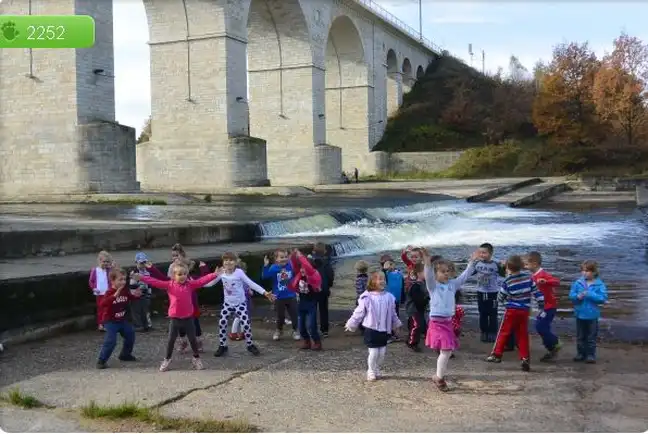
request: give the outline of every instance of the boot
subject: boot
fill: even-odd
[[[322,349],[321,341],[314,341],[312,346],[311,349],[315,351],[321,351]]]
[[[311,349],[311,341],[307,339],[303,339],[301,344],[300,349],[305,350]]]

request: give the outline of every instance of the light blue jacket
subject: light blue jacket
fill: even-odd
[[[588,320],[596,320],[600,318],[601,314],[600,309],[600,305],[604,304],[608,299],[607,289],[602,280],[598,278],[592,283],[589,286],[584,278],[580,278],[572,284],[569,296],[574,305],[574,314],[577,319]],[[578,299],[578,294],[587,291],[587,295],[581,300]]]
[[[470,261],[466,270],[455,279],[451,279],[446,283],[437,282],[434,272],[431,266],[425,265],[424,269],[426,286],[430,297],[429,310],[429,317],[435,317],[450,318],[454,316],[455,312],[455,293],[461,289],[468,279],[475,272],[475,261]]]

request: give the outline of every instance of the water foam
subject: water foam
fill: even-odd
[[[475,246],[487,241],[499,246],[572,246],[586,243],[591,247],[604,246],[607,240],[614,239],[617,244],[624,238],[648,235],[646,228],[638,222],[618,221],[604,221],[576,222],[566,213],[511,208],[504,205],[490,204],[471,204],[459,201],[444,201],[401,207],[366,210],[364,218],[342,224],[330,216],[312,217],[262,225],[262,232],[269,237],[307,237],[340,236],[352,238],[334,245],[337,256],[355,256],[390,250],[398,250],[410,244],[432,247]]]

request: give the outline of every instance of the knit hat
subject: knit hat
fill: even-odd
[[[144,263],[149,261],[149,260],[146,254],[142,252],[138,252],[135,256],[135,262],[138,263]]]

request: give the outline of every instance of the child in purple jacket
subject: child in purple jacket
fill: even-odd
[[[358,304],[351,317],[346,323],[345,330],[353,332],[361,326],[364,328],[364,341],[368,348],[368,360],[367,381],[374,381],[381,376],[380,367],[384,361],[388,340],[394,330],[400,328],[402,324],[395,311],[395,305],[396,301],[393,295],[385,291],[385,277],[383,272],[373,272],[369,278],[366,291],[358,299]]]

